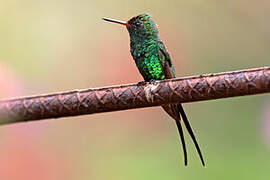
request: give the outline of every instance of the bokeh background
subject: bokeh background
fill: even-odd
[[[226,71],[265,66],[269,66],[270,52],[270,1],[261,0],[250,2],[243,0],[214,1],[190,0],[142,0],[132,1],[116,0],[112,1],[70,0],[0,0],[0,98],[6,98],[68,90],[136,82],[142,80],[129,53],[129,38],[126,28],[101,21],[103,16],[125,20],[141,13],[151,13],[159,28],[160,36],[168,48],[176,68],[178,76],[183,76]],[[188,136],[189,167],[184,167],[181,147],[175,124],[159,107],[50,120],[9,125],[0,127],[0,179],[27,179],[54,180],[65,179],[69,180],[78,179],[113,179],[117,180],[132,179],[214,179],[270,179],[270,98],[268,93],[264,95],[250,96],[187,104],[184,105],[198,139],[208,166],[202,167],[193,145]]]

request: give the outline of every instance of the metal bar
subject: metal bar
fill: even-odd
[[[51,94],[17,98],[9,99],[0,101],[0,124],[7,124],[26,121],[31,121],[51,118],[55,118],[88,114],[147,107],[164,105],[165,104],[190,102],[207,100],[264,93],[270,92],[270,67],[262,67],[262,68],[242,70],[238,71],[204,75],[172,79],[161,81],[156,81],[152,83],[123,85],[99,88],[93,89],[77,90],[66,92],[62,92]]]

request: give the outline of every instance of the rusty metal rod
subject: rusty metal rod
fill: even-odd
[[[97,113],[146,107],[157,106],[173,103],[182,103],[207,100],[257,94],[270,92],[270,67],[262,67],[262,68],[242,70],[238,71],[213,74],[209,74],[197,76],[178,78],[150,83],[123,85],[100,88],[93,89],[77,90],[66,92],[62,92],[51,94],[25,97],[3,100],[0,101],[0,124],[7,124],[26,121],[31,121],[51,118],[55,118],[80,115]]]

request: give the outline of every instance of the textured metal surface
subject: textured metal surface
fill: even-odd
[[[28,97],[16,98],[8,100],[0,100],[0,124],[6,124],[25,121],[34,120],[89,114],[129,109],[164,105],[162,104],[192,102],[197,101],[256,94],[270,92],[270,67],[261,68],[237,71],[188,77],[184,78],[179,78],[151,83],[115,86],[103,88],[80,90]]]

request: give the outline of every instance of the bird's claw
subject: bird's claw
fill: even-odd
[[[156,80],[154,79],[150,79],[149,83],[152,84],[154,84]]]
[[[146,84],[146,81],[141,81],[137,83],[137,86],[142,86]]]
[[[143,86],[147,84],[145,83],[154,84],[156,80],[155,79],[151,79],[148,81],[141,81],[137,83],[137,86]]]

